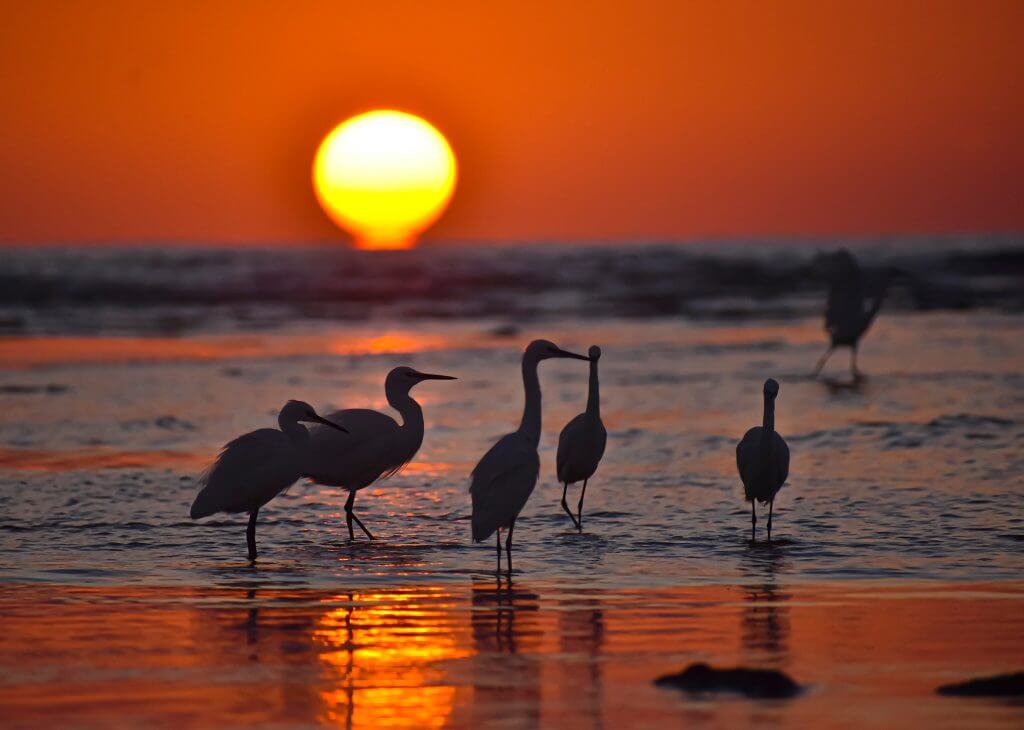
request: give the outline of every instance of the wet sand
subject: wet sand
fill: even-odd
[[[8,726],[217,726],[267,724],[286,727],[326,724],[357,728],[494,727],[673,727],[693,723],[790,727],[1021,727],[1024,704],[1006,700],[945,698],[933,692],[942,683],[1018,668],[1024,653],[1024,583],[977,584],[837,582],[780,586],[772,582],[661,589],[609,590],[588,588],[583,582],[558,585],[480,575],[462,583],[326,593],[261,587],[260,571],[252,570],[250,588],[208,589],[3,585],[0,594],[5,630],[0,636],[0,706]],[[792,700],[693,697],[652,685],[652,679],[696,661],[783,669],[807,689]]]

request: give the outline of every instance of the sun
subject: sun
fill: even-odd
[[[455,188],[457,172],[455,156],[445,137],[427,121],[411,114],[392,110],[376,110],[350,118],[331,131],[319,146],[313,165],[313,188],[323,209],[340,227],[351,233],[360,249],[412,248],[418,235],[436,221],[447,207]]]

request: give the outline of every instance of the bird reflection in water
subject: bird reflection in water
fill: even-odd
[[[785,570],[788,562],[784,550],[777,547],[769,550],[750,549],[747,553],[749,560],[743,565],[743,571],[755,581],[744,588],[744,602],[741,612],[741,644],[751,663],[764,662],[783,666],[789,659],[790,609],[787,603],[791,598],[790,594],[777,589],[776,574]]]
[[[580,713],[588,719],[587,726],[597,728],[605,726],[602,714],[603,684],[601,659],[605,637],[605,622],[600,600],[594,596],[560,601],[559,624],[560,650],[571,658],[569,663],[561,665],[565,667],[562,684],[566,693],[566,705],[579,708]]]

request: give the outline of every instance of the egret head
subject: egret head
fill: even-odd
[[[407,366],[400,366],[391,370],[386,378],[385,387],[386,393],[407,393],[417,384],[425,380],[452,380],[457,379],[452,376],[424,373]]]
[[[778,394],[779,390],[779,385],[776,380],[769,378],[764,382],[764,393],[765,397],[774,400]]]
[[[529,344],[524,352],[524,360],[530,360],[537,362],[547,359],[554,358],[573,358],[588,361],[588,357],[567,351],[560,348],[550,341],[544,340],[535,340]]]
[[[316,413],[315,409],[306,402],[295,400],[289,400],[281,410],[278,418],[279,424],[303,422],[310,423],[317,423],[348,433],[347,429],[323,418]]]
[[[593,345],[589,348],[588,353],[589,359],[593,362],[597,362],[601,356],[601,348],[595,345]]]

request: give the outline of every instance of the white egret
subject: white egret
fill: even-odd
[[[856,380],[862,376],[857,367],[857,354],[859,341],[874,321],[884,301],[891,275],[889,271],[870,307],[865,307],[862,271],[854,258],[845,248],[834,253],[820,255],[816,262],[828,279],[830,285],[825,316],[825,328],[830,338],[830,345],[816,364],[814,375],[818,375],[836,348],[842,346],[851,347],[851,373]]]
[[[247,433],[226,444],[215,461],[200,477],[202,488],[191,506],[190,515],[193,520],[221,512],[235,513],[249,512],[249,521],[247,531],[248,556],[251,561],[257,559],[255,528],[259,509],[302,477],[310,443],[309,432],[300,422],[319,423],[342,432],[346,429],[319,416],[309,404],[291,399],[281,410],[278,417],[279,430],[268,428]]]
[[[496,533],[499,564],[501,551],[500,528],[509,528],[505,546],[509,571],[511,571],[511,546],[515,520],[525,505],[536,484],[540,468],[538,449],[541,431],[541,393],[537,370],[540,361],[552,358],[570,358],[589,360],[584,356],[565,351],[547,340],[535,340],[525,349],[522,359],[522,373],[525,395],[524,409],[519,429],[500,438],[482,458],[472,472],[470,491],[472,499],[472,536],[474,541],[479,542]]]
[[[769,504],[768,531],[768,542],[771,543],[772,508],[775,496],[788,478],[790,454],[786,441],[774,430],[775,400],[779,391],[779,384],[773,379],[767,379],[764,384],[763,426],[750,428],[737,445],[736,454],[738,470],[744,486],[745,497],[751,504],[752,526],[751,539],[755,539],[756,516],[754,500]]]
[[[562,507],[570,517],[578,531],[582,532],[582,508],[588,479],[595,473],[606,447],[607,434],[600,415],[600,400],[598,376],[598,361],[601,355],[600,347],[592,346],[589,350],[590,369],[588,397],[586,411],[573,418],[561,431],[557,450],[556,471],[559,481],[563,483]],[[580,481],[584,482],[578,504],[578,517],[573,515],[567,504],[566,497],[568,485]]]
[[[374,537],[353,512],[355,493],[379,479],[395,474],[414,458],[423,441],[424,423],[422,408],[410,395],[410,390],[423,380],[455,380],[452,376],[422,373],[402,365],[391,370],[384,383],[387,403],[400,414],[403,420],[401,425],[385,413],[364,409],[348,409],[336,411],[327,415],[332,422],[344,426],[350,434],[342,438],[329,429],[316,427],[311,432],[311,453],[305,475],[320,484],[339,487],[350,491],[345,505],[346,519],[350,539],[354,539],[353,520],[370,540]]]

